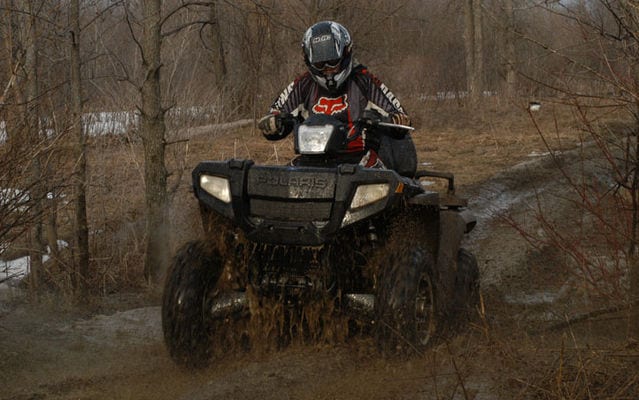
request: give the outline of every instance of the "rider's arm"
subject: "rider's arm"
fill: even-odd
[[[290,134],[295,124],[295,120],[300,120],[304,111],[305,100],[309,93],[311,80],[310,74],[306,73],[296,79],[287,86],[272,104],[268,115],[260,120],[260,126],[266,139],[271,140],[280,140]]]
[[[398,124],[410,126],[411,124],[410,118],[405,110],[393,93],[375,76],[369,72],[366,68],[363,67],[357,71],[355,78],[360,89],[368,101],[366,109],[376,111],[391,122]],[[402,137],[408,132],[404,129],[388,129],[391,136]]]

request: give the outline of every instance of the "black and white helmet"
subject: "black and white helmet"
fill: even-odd
[[[340,87],[348,77],[351,72],[353,64],[352,51],[352,42],[351,37],[347,29],[340,24],[332,21],[323,21],[315,24],[308,29],[303,36],[302,45],[304,53],[304,59],[314,80],[323,87],[329,90],[334,90]]]

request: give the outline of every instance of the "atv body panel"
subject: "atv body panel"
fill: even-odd
[[[257,166],[253,162],[244,160],[230,160],[225,162],[209,161],[200,163],[194,170],[192,176],[195,195],[204,206],[232,220],[244,233],[249,240],[261,243],[288,245],[318,246],[326,243],[335,237],[340,229],[395,207],[408,195],[425,191],[412,181],[391,170],[369,169],[356,165],[344,164],[334,168],[278,166]],[[227,179],[230,185],[231,200],[227,204],[204,190],[199,183],[203,174]],[[389,194],[376,201],[356,208],[350,207],[358,187],[376,184],[386,185]],[[432,203],[436,205],[438,193],[430,193]]]

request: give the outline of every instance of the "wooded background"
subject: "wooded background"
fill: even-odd
[[[487,98],[494,102],[525,104],[547,98],[619,111],[637,121],[639,2],[627,0],[359,0],[347,1],[325,0],[121,0],[1,0],[0,5],[0,140],[0,243],[10,243],[27,235],[32,262],[30,282],[35,291],[46,271],[42,261],[48,244],[54,260],[59,260],[57,214],[61,207],[73,209],[73,233],[69,239],[72,257],[65,262],[74,291],[84,295],[95,258],[89,243],[98,239],[87,215],[87,138],[94,134],[126,134],[127,140],[140,140],[144,148],[145,217],[144,258],[146,280],[158,284],[170,258],[168,209],[172,190],[166,163],[166,151],[178,138],[178,128],[260,117],[283,88],[304,69],[301,47],[302,33],[314,22],[330,19],[344,24],[354,37],[354,56],[384,81],[419,121],[422,110],[444,101],[460,113],[475,112]],[[633,198],[632,206],[637,210],[636,151],[632,145],[618,180]],[[637,212],[627,246],[635,252]],[[636,143],[635,132],[629,132],[623,143]]]

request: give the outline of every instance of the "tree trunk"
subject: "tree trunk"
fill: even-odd
[[[505,91],[507,97],[510,98],[514,97],[516,93],[516,74],[515,67],[516,63],[515,42],[515,25],[513,0],[505,0],[505,5],[504,10],[506,22],[506,31],[504,32],[505,42]]]
[[[322,11],[321,7],[320,0],[311,0],[309,8],[310,12],[310,20],[308,24],[306,25],[310,26],[320,21],[321,19],[321,11]]]
[[[632,110],[634,117],[634,132],[627,137],[628,142],[634,144],[634,154],[629,158],[633,160],[632,171],[632,182],[629,189],[632,203],[632,215],[629,250],[628,270],[629,286],[628,300],[630,304],[629,321],[629,330],[630,336],[636,339],[639,338],[639,234],[639,127],[639,99],[636,98],[639,93],[639,65],[632,60],[636,60],[639,55],[636,48],[636,35],[639,30],[639,25],[635,23],[628,26],[628,30],[633,33],[628,48],[634,50],[630,53],[626,54],[629,58],[633,82],[632,94],[635,99]],[[633,21],[637,21],[639,14],[635,8],[629,8],[627,11],[628,20]]]
[[[17,13],[14,7],[13,0],[5,0],[6,9],[2,13],[2,30],[4,50],[4,57],[7,61],[6,82],[3,82],[0,98],[0,104],[7,108],[8,99],[18,84],[18,71],[21,67],[21,63],[17,55],[17,48],[18,24],[16,15]],[[7,137],[7,142],[12,147],[15,143],[15,121],[5,117],[5,129]]]
[[[632,176],[632,183],[629,189],[632,201],[632,213],[630,247],[629,251],[630,255],[628,264],[629,272],[629,287],[628,300],[630,304],[629,322],[630,334],[633,338],[638,338],[639,332],[639,245],[638,247],[639,238],[639,176],[639,100],[636,100],[634,105],[635,109],[635,132],[626,139],[631,143],[634,143],[634,172]],[[635,64],[632,67],[634,83],[634,95],[636,96],[639,92],[639,66]]]
[[[74,175],[75,199],[75,222],[76,270],[74,274],[74,287],[82,299],[87,296],[87,280],[89,273],[89,242],[86,198],[87,178],[86,147],[86,139],[83,133],[82,111],[83,107],[81,76],[80,41],[81,34],[80,29],[80,11],[79,0],[71,0],[70,20],[70,48],[71,52],[70,73],[70,79],[72,102],[72,129],[75,140],[74,145],[75,168]]]
[[[483,69],[482,22],[481,0],[465,0],[464,4],[465,20],[465,28],[464,39],[466,55],[467,91],[472,102],[476,102],[480,98],[483,89],[482,84]]]
[[[218,14],[218,1],[214,1],[210,8],[210,20],[211,26],[210,41],[212,56],[212,61],[213,71],[216,87],[220,90],[224,84],[227,72],[226,59],[225,61],[224,47],[221,34],[220,21]]]
[[[159,282],[168,264],[169,251],[168,247],[169,241],[166,224],[168,199],[167,194],[167,173],[165,163],[165,130],[164,111],[161,104],[160,72],[161,68],[161,0],[144,0],[143,4],[144,22],[144,35],[142,43],[144,79],[141,90],[141,132],[144,146],[145,162],[146,231],[146,248],[144,272],[148,283],[155,287]]]
[[[628,301],[630,305],[629,322],[629,332],[631,337],[638,338],[639,332],[639,253],[638,242],[639,212],[639,176],[637,173],[639,165],[639,161],[635,161],[635,172],[632,178],[632,184],[630,188],[632,204],[632,210],[631,233],[628,265],[629,271],[629,284]],[[627,140],[635,142],[635,160],[638,153],[639,155],[639,139],[636,138],[639,133],[639,121],[637,119],[634,138],[629,136]],[[639,75],[635,75],[637,89],[639,86],[637,86]],[[639,109],[639,104],[636,105]]]
[[[484,71],[483,50],[483,14],[481,4],[481,0],[473,0],[474,34],[474,50],[475,54],[474,59],[474,64],[475,86],[475,97],[481,98],[484,89],[483,80]]]
[[[26,118],[29,143],[33,146],[37,146],[42,141],[40,125],[39,88],[37,68],[38,68],[38,38],[36,6],[32,0],[26,4],[26,10],[28,17],[28,42],[26,48],[25,64],[26,78],[26,101],[23,111]],[[37,294],[43,267],[43,256],[46,249],[43,238],[43,219],[46,195],[39,152],[35,152],[31,164],[31,187],[30,196],[32,204],[31,210],[33,214],[34,225],[32,230],[30,258],[31,262],[30,271],[30,279],[32,294]]]
[[[60,253],[58,245],[57,213],[58,201],[54,194],[51,198],[47,194],[45,202],[46,206],[45,217],[43,220],[44,228],[44,236],[48,245],[51,256],[52,268],[56,271],[60,258]]]

